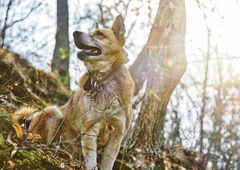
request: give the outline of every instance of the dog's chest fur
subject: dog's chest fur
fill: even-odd
[[[65,110],[66,114],[67,115],[63,125],[64,130],[66,133],[66,128],[71,128],[70,133],[66,134],[63,133],[63,137],[68,139],[73,139],[77,136],[81,134],[87,134],[88,132],[93,130],[95,132],[99,146],[106,144],[109,136],[111,134],[121,135],[125,134],[127,121],[128,114],[127,107],[125,103],[131,104],[131,101],[127,101],[131,99],[132,91],[129,92],[129,86],[124,79],[126,79],[123,72],[124,72],[126,68],[122,67],[111,75],[105,79],[101,83],[90,79],[90,86],[87,91],[82,88],[77,92],[76,92],[74,96],[62,109]]]

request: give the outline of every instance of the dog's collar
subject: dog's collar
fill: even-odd
[[[121,65],[118,67],[109,74],[100,80],[99,80],[95,78],[94,78],[93,74],[89,72],[89,75],[87,80],[83,86],[83,89],[86,91],[91,91],[89,90],[96,91],[101,91],[102,87],[105,83],[103,83],[108,81],[106,80],[112,79],[115,75],[116,71],[120,69],[119,68],[123,65]]]

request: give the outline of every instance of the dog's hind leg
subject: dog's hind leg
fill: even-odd
[[[32,115],[30,127],[29,127],[28,131],[34,134],[39,134],[41,137],[41,142],[46,143],[50,143],[55,136],[57,132],[55,131],[57,130],[60,123],[62,121],[63,115],[62,113],[57,106],[50,106],[41,111],[36,113]]]

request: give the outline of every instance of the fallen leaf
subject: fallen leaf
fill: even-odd
[[[8,143],[15,147],[17,146],[17,143],[12,140],[12,133],[11,131],[8,135],[7,140]]]
[[[13,169],[15,167],[15,163],[11,160],[10,161],[9,159],[8,164],[6,168],[7,169]]]
[[[17,122],[14,121],[13,120],[12,125],[16,133],[17,137],[21,139],[23,134],[23,131],[20,124]]]

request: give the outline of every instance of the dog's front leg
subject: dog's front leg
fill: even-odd
[[[95,170],[99,169],[97,167],[97,135],[96,131],[92,128],[87,133],[83,135],[82,140],[82,153],[84,157],[84,161],[85,167],[87,170]]]
[[[120,147],[123,137],[123,135],[119,135],[119,136],[113,138],[109,140],[109,141],[105,147],[103,151],[102,156],[100,167],[101,170],[112,170],[114,163],[120,149]]]

